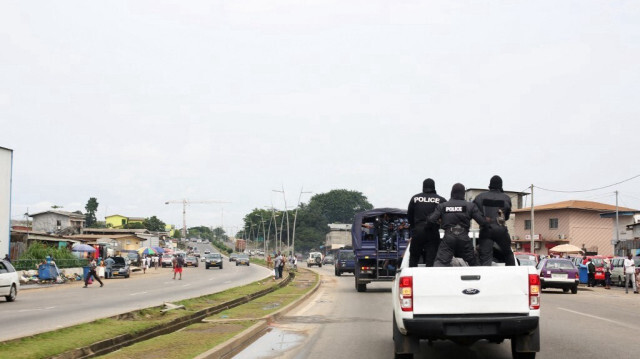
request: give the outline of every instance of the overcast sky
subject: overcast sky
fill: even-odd
[[[502,175],[505,189],[519,191],[531,185],[560,190],[580,190],[604,186],[640,174],[637,162],[640,70],[640,1],[455,1],[303,0],[150,1],[1,1],[0,10],[0,146],[14,149],[12,208],[14,220],[57,204],[67,210],[83,210],[89,197],[98,197],[100,220],[107,213],[141,217],[154,216],[181,227],[182,205],[164,205],[165,200],[226,200],[229,204],[194,204],[187,209],[187,225],[239,226],[250,209],[269,205],[284,208],[282,194],[271,192],[284,186],[289,207],[294,207],[302,187],[317,194],[340,188],[362,191],[375,206],[405,207],[427,176],[435,179],[438,192],[449,198],[451,185],[458,181],[469,187],[486,188],[492,175]],[[536,205],[574,198],[615,204],[614,190],[619,190],[621,205],[640,209],[640,178],[595,192],[564,194],[535,190]]]

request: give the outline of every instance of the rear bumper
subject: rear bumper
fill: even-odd
[[[423,339],[442,339],[467,337],[484,338],[509,338],[529,334],[535,331],[538,327],[539,321],[539,317],[534,316],[516,315],[497,315],[493,316],[416,316],[412,319],[403,319],[404,326],[408,334]]]
[[[541,286],[544,288],[570,288],[579,284],[579,280],[578,279],[572,280],[567,279],[563,280],[558,279],[540,278],[541,280]]]

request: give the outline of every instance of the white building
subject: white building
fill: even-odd
[[[347,224],[336,223],[332,224],[329,224],[330,232],[326,234],[325,247],[329,249],[337,249],[352,245],[352,241],[351,232],[352,224]]]

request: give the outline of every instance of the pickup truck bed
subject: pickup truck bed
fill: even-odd
[[[511,339],[513,358],[534,358],[540,347],[539,336],[539,306],[540,280],[534,268],[529,266],[517,267],[494,266],[490,267],[408,267],[408,256],[405,256],[396,277],[392,291],[394,311],[393,334],[396,357],[410,358],[419,351],[419,340],[450,340],[467,346],[478,340],[484,339],[498,343],[506,339]]]

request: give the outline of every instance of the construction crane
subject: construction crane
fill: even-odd
[[[166,205],[171,204],[177,204],[181,203],[183,206],[183,220],[182,237],[186,239],[187,237],[186,214],[186,208],[187,204],[213,204],[228,203],[232,202],[214,200],[198,201],[192,201],[185,199],[181,200],[170,200],[165,202]]]

